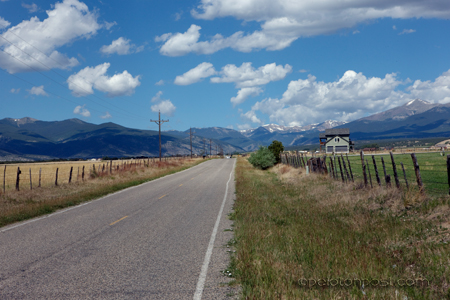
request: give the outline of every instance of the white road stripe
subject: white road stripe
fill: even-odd
[[[217,233],[221,217],[227,197],[228,191],[229,182],[231,181],[232,175],[234,171],[236,160],[234,161],[233,167],[230,173],[229,179],[226,185],[225,195],[224,196],[223,201],[216,220],[206,253],[199,278],[197,284],[195,293],[193,299],[195,300],[199,300],[201,299],[207,274],[207,272],[214,245],[215,240]]]

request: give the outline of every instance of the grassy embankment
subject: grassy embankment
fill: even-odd
[[[286,166],[277,166],[268,171],[255,170],[245,159],[240,158],[236,168],[236,202],[231,217],[234,221],[235,240],[229,242],[237,248],[228,270],[241,286],[244,299],[443,299],[449,297],[450,264],[449,229],[450,210],[448,196],[431,199],[414,191],[404,192],[394,188],[383,188],[365,189],[360,183],[345,184],[317,174],[305,175],[303,170],[290,168]],[[405,203],[413,205],[409,210],[404,209]]]
[[[81,174],[77,182],[77,171],[73,172],[72,184],[68,184],[68,170],[70,170],[69,164],[65,163],[59,165],[55,164],[34,165],[30,166],[38,171],[40,167],[48,173],[51,169],[52,179],[52,184],[47,183],[38,189],[35,176],[32,190],[30,190],[29,181],[21,180],[28,183],[22,186],[19,192],[13,189],[7,189],[6,194],[0,194],[0,227],[19,221],[50,213],[62,208],[79,204],[79,203],[90,200],[133,186],[170,174],[183,170],[205,161],[201,159],[172,159],[161,162],[157,161],[148,165],[143,163],[141,167],[132,167],[126,170],[114,171],[111,176],[107,171],[103,175],[96,172],[91,174],[86,164],[85,181],[81,181]],[[61,179],[58,186],[54,186],[54,170],[58,167],[64,171],[64,181]],[[20,176],[28,174],[28,165],[24,164],[20,165],[23,172]],[[7,168],[13,169],[8,164]],[[13,167],[17,170],[17,166]]]

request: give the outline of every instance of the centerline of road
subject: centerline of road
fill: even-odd
[[[120,219],[108,225],[110,225],[111,226],[123,220],[129,216],[125,216]]]

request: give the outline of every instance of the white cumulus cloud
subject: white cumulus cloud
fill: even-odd
[[[203,62],[194,68],[179,76],[176,76],[174,83],[178,85],[189,85],[197,82],[204,78],[206,78],[216,74],[216,72],[212,64],[211,63]]]
[[[95,67],[86,67],[75,74],[70,76],[67,81],[70,89],[75,96],[84,96],[94,93],[93,88],[106,93],[108,97],[114,97],[133,94],[136,87],[140,85],[140,76],[134,77],[129,73],[126,70],[121,73],[111,76],[105,75],[110,65],[109,63],[104,63]]]
[[[417,80],[406,90],[411,94],[410,98],[414,99],[418,98],[426,100],[431,102],[438,103],[450,103],[450,69],[437,78],[436,78],[434,82],[430,81],[425,81]]]
[[[175,112],[176,108],[170,100],[171,99],[164,99],[161,97],[163,93],[162,91],[158,91],[158,93],[153,97],[152,98],[151,102],[153,103],[157,103],[151,106],[152,113],[153,112],[160,112],[164,115],[171,116],[173,116],[174,112]]]
[[[410,34],[416,32],[416,30],[412,29],[404,29],[403,31],[399,33],[399,35],[408,34]]]
[[[78,114],[84,117],[86,117],[86,118],[91,116],[90,112],[85,108],[85,105],[81,106],[76,106],[73,112],[74,114]]]
[[[260,29],[250,33],[239,31],[228,37],[217,34],[208,40],[200,41],[200,27],[193,23],[185,33],[166,33],[156,38],[156,42],[165,42],[160,49],[161,54],[171,56],[178,56],[190,53],[205,54],[210,54],[225,48],[230,48],[243,52],[248,52],[259,49],[280,50],[290,46],[292,42],[301,37],[308,37],[317,35],[334,33],[342,29],[348,29],[365,22],[383,18],[403,19],[418,18],[435,18],[448,19],[450,15],[450,2],[446,0],[425,1],[421,0],[406,1],[408,0],[390,1],[369,0],[365,1],[355,0],[324,0],[320,1],[300,0],[295,1],[285,0],[201,0],[200,6],[190,12],[195,18],[207,20],[218,18],[231,17],[248,22],[254,21],[260,23]]]
[[[285,78],[286,75],[292,71],[292,67],[287,64],[284,66],[273,63],[262,66],[257,69],[253,68],[251,62],[245,62],[239,68],[235,65],[231,64],[224,66],[220,72],[221,76],[211,78],[211,82],[216,83],[222,83],[226,82],[231,83],[231,82],[235,83],[237,88],[248,87],[252,87],[266,84],[273,81],[277,81]]]
[[[263,90],[259,87],[247,87],[239,90],[237,96],[230,99],[231,103],[235,106],[244,102],[247,98],[251,96],[254,97],[259,95]]]
[[[55,50],[78,39],[83,38],[87,39],[96,34],[98,30],[102,27],[97,21],[97,13],[88,9],[87,5],[76,0],[65,0],[62,2],[57,2],[51,9],[46,11],[48,17],[41,22],[38,17],[33,17],[29,20],[25,20],[0,35],[5,39],[0,39],[0,68],[6,69],[9,73],[28,72],[35,70],[46,70],[49,68],[59,68],[66,69],[74,66],[78,64],[78,60],[74,57],[70,58],[63,54]],[[5,26],[4,22],[0,18],[0,26]],[[6,41],[12,42],[14,46]]]
[[[30,95],[44,96],[48,96],[49,95],[45,92],[44,87],[42,84],[41,86],[33,87],[29,90],[28,91]]]
[[[130,44],[130,40],[122,37],[121,37],[116,40],[115,40],[111,43],[112,44],[107,46],[105,45],[101,47],[100,51],[105,54],[112,54],[116,53],[120,55],[125,55],[133,53],[137,53],[142,51],[144,47],[142,46],[138,47],[134,44]]]
[[[112,118],[112,116],[107,110],[105,114],[105,115],[100,116],[101,119],[107,119]]]
[[[29,13],[33,13],[39,10],[39,8],[35,3],[29,4],[22,3],[22,7],[26,8],[29,12]]]
[[[11,23],[6,20],[2,17],[0,15],[0,30],[5,28],[9,27]]]

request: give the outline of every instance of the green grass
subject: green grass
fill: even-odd
[[[450,295],[450,259],[449,234],[443,224],[448,224],[450,213],[448,197],[428,199],[413,191],[406,191],[406,196],[419,199],[409,211],[404,209],[405,194],[396,188],[366,189],[356,184],[343,184],[327,177],[313,174],[305,176],[302,170],[290,170],[292,176],[280,179],[283,172],[275,168],[271,171],[256,170],[244,159],[239,159],[236,169],[236,198],[233,215],[235,237],[232,243],[237,251],[232,257],[232,262],[227,270],[242,287],[242,299],[447,299]],[[362,287],[355,280],[350,287],[332,286],[304,286],[305,280],[329,279],[340,280],[346,279],[391,280],[395,286],[382,287],[366,284]],[[397,280],[422,279],[430,281],[429,286],[400,286]]]
[[[446,155],[442,156],[438,153],[417,153],[416,155],[423,184],[426,192],[432,195],[448,195],[449,189],[447,171]],[[402,154],[394,153],[394,159],[399,180],[401,187],[406,187],[403,170],[402,171],[401,162],[404,166],[407,180],[410,187],[417,188],[417,182],[412,159],[410,153],[406,154]],[[391,175],[391,183],[395,186],[394,172],[390,155],[374,155],[380,179],[383,186],[385,186],[384,173],[381,161],[381,157],[383,157],[386,169],[386,173]],[[355,156],[351,155],[349,159],[355,179],[363,180],[363,176],[361,164],[361,159],[359,155]],[[366,154],[364,158],[368,161],[373,185],[377,184],[373,162],[372,158],[372,154]]]

